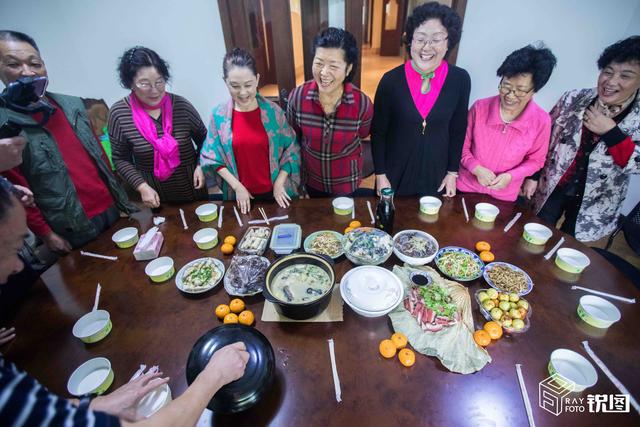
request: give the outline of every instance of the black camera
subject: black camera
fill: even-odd
[[[9,120],[0,127],[0,138],[8,138],[16,136],[20,133],[23,127],[41,127],[45,125],[56,108],[43,99],[48,83],[47,77],[22,77],[19,79],[10,83],[0,95],[0,106],[22,114],[30,115],[35,113],[42,112],[44,117],[35,125],[31,125],[19,124]]]

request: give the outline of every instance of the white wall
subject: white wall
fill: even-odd
[[[156,50],[169,64],[173,78],[169,90],[186,97],[197,109],[206,123],[213,105],[228,98],[228,93],[222,79],[221,66],[225,48],[217,2],[213,0],[172,1],[168,0],[22,0],[13,2],[3,1],[0,17],[0,29],[10,29],[25,32],[36,40],[48,69],[51,91],[87,97],[102,98],[110,105],[128,93],[119,86],[116,69],[118,59],[127,48],[142,45]]]
[[[595,86],[598,73],[596,62],[603,49],[614,42],[635,34],[640,34],[640,2],[636,0],[537,0],[533,1],[517,0],[469,0],[467,4],[462,38],[459,49],[457,64],[469,72],[472,80],[471,103],[477,99],[495,95],[499,81],[495,71],[510,52],[538,40],[543,40],[558,58],[558,64],[548,83],[535,97],[536,102],[549,111],[565,90]],[[640,199],[640,176],[634,175],[623,209],[626,214]]]

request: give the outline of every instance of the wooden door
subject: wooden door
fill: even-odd
[[[381,34],[380,56],[396,56],[401,54],[401,42],[404,26],[404,22],[406,14],[406,0],[383,0],[383,6]]]

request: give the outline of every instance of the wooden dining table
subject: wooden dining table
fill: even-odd
[[[459,246],[473,250],[477,241],[488,241],[497,260],[512,263],[527,272],[535,284],[527,298],[532,307],[531,328],[523,334],[506,335],[486,348],[493,360],[478,372],[466,375],[449,372],[437,358],[418,354],[414,367],[406,368],[396,359],[384,359],[378,352],[379,342],[394,333],[389,317],[364,318],[345,305],[343,322],[262,322],[264,298],[260,295],[244,298],[248,308],[256,314],[255,327],[268,338],[276,355],[275,380],[267,395],[252,408],[234,415],[209,414],[212,425],[337,426],[526,426],[528,421],[515,367],[520,364],[537,425],[619,426],[640,424],[638,413],[631,407],[629,413],[590,413],[586,396],[621,394],[599,367],[597,384],[580,393],[570,393],[571,403],[557,416],[539,405],[539,383],[549,377],[547,366],[553,350],[565,347],[587,357],[581,341],[585,341],[634,396],[640,396],[639,341],[640,312],[637,305],[613,301],[622,314],[621,320],[604,330],[584,324],[575,311],[584,292],[570,288],[574,284],[640,300],[640,290],[596,252],[556,229],[545,246],[533,246],[522,239],[523,227],[527,222],[541,222],[529,210],[515,204],[498,202],[486,196],[467,194],[464,198],[471,218],[466,222],[460,196],[445,200],[437,216],[420,214],[418,198],[396,198],[394,232],[411,228],[425,231],[436,238],[440,247]],[[213,312],[217,305],[231,300],[221,284],[201,295],[186,295],[176,287],[174,278],[162,284],[153,284],[144,273],[146,262],[135,261],[132,249],[118,249],[111,240],[112,232],[131,225],[143,232],[152,226],[152,214],[147,209],[131,218],[121,218],[109,231],[81,249],[119,258],[115,261],[85,257],[77,250],[62,258],[41,276],[12,320],[18,336],[5,350],[5,355],[55,393],[69,397],[65,384],[75,368],[90,358],[102,356],[110,360],[116,376],[109,392],[126,383],[141,364],[156,365],[171,378],[169,384],[175,398],[187,388],[185,368],[189,353],[199,337],[221,324]],[[248,220],[262,218],[257,208],[263,206],[268,216],[289,215],[287,222],[301,224],[303,238],[318,230],[344,231],[352,217],[334,214],[330,199],[295,200],[287,210],[269,202],[254,202],[249,214],[241,215],[244,225],[240,227],[233,213],[233,202],[224,202],[223,224],[219,230],[220,238],[230,235],[240,239],[248,227]],[[191,236],[199,229],[218,225],[199,221],[194,210],[200,203],[176,206],[165,206],[155,215],[167,218],[160,227],[165,239],[160,255],[172,256],[177,270],[191,260],[208,256],[218,258],[228,267],[233,256],[221,254],[220,245],[204,252],[196,247]],[[86,345],[71,334],[77,319],[92,309],[97,282],[102,288],[100,307],[110,312],[114,328],[103,341]],[[563,247],[579,249],[592,261],[581,275],[566,274],[543,256],[563,236]],[[472,217],[477,202],[491,202],[501,210],[494,224],[481,223]],[[336,363],[342,390],[342,402],[336,401],[327,339],[334,339]],[[477,329],[485,322],[472,293],[488,285],[482,278],[467,283]],[[365,226],[371,225],[366,200],[370,200],[375,212],[376,198],[355,198],[355,217]],[[343,257],[334,267],[337,281],[355,265]],[[502,228],[520,211],[521,217],[507,233]],[[389,269],[402,262],[393,254],[383,266]],[[188,229],[184,230],[177,208],[184,209]],[[264,256],[276,259],[269,248]]]

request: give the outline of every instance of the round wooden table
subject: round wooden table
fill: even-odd
[[[435,236],[441,246],[455,245],[473,249],[477,240],[490,241],[497,260],[513,263],[528,272],[536,285],[527,298],[533,306],[531,330],[516,336],[506,336],[486,348],[494,361],[470,376],[448,372],[436,358],[419,355],[413,368],[405,368],[396,360],[385,360],[378,354],[378,343],[392,334],[390,318],[362,318],[345,305],[343,323],[285,323],[260,321],[264,299],[260,295],[244,299],[257,318],[255,326],[270,340],[276,355],[276,381],[267,398],[248,411],[231,416],[212,415],[214,425],[249,425],[424,426],[428,425],[469,426],[527,425],[527,418],[514,366],[520,362],[537,425],[638,425],[640,419],[633,408],[627,414],[588,413],[587,394],[620,394],[598,367],[598,384],[581,393],[571,393],[570,398],[582,399],[584,412],[564,412],[557,416],[538,406],[538,384],[548,376],[547,365],[552,350],[565,347],[587,356],[580,342],[588,340],[594,351],[635,396],[640,396],[638,327],[640,315],[637,305],[615,302],[623,318],[606,331],[590,327],[577,318],[576,310],[582,291],[571,290],[571,282],[578,280],[580,285],[640,300],[640,292],[601,256],[567,235],[564,246],[579,249],[589,256],[591,264],[578,279],[563,273],[543,256],[563,234],[557,230],[544,248],[528,245],[521,237],[525,222],[539,221],[517,205],[492,201],[486,196],[464,195],[471,217],[477,202],[490,201],[502,210],[492,228],[472,220],[465,222],[460,196],[445,201],[436,219],[420,214],[416,198],[396,198],[395,231],[418,228]],[[145,262],[135,261],[132,249],[117,249],[111,241],[111,230],[82,249],[119,257],[116,262],[84,257],[77,251],[63,258],[42,276],[13,320],[18,336],[6,349],[6,357],[35,377],[56,394],[67,395],[66,380],[76,367],[92,357],[103,356],[111,360],[116,376],[111,391],[126,382],[141,363],[161,366],[175,397],[186,389],[185,366],[191,347],[202,334],[222,323],[214,316],[214,307],[231,299],[221,285],[199,296],[184,295],[176,287],[173,279],[163,284],[152,284],[144,274]],[[177,206],[164,206],[159,214],[168,220],[160,227],[166,239],[160,255],[172,256],[177,270],[189,261],[205,256],[220,258],[228,267],[231,257],[222,255],[219,246],[205,252],[198,249],[192,240],[193,232],[211,225],[199,222],[194,212],[198,204],[182,205],[190,229],[183,230]],[[289,221],[302,225],[303,238],[317,230],[330,229],[342,232],[352,217],[334,215],[329,198],[294,201],[288,210],[269,203],[262,204],[269,216],[289,214]],[[97,282],[102,284],[100,307],[110,311],[114,330],[102,341],[88,346],[71,335],[73,323],[92,307]],[[256,203],[249,215],[243,216],[244,226],[239,228],[230,203],[224,203],[224,222],[219,236],[233,235],[241,239],[249,219],[261,219]],[[327,342],[330,337],[335,341],[336,361],[342,387],[342,403],[336,402]],[[131,219],[121,219],[112,230],[132,225],[145,232],[151,225],[151,213],[146,211]],[[356,199],[356,217],[366,226],[370,221],[365,197]],[[354,265],[345,258],[334,266],[338,280]],[[504,234],[503,227],[518,211],[524,214],[511,230]],[[485,321],[472,297],[475,325],[479,328]],[[481,278],[468,284],[470,293],[487,284]],[[385,265],[388,269],[401,262],[393,255]],[[370,199],[375,210],[377,199]],[[266,255],[273,260],[271,249]]]

